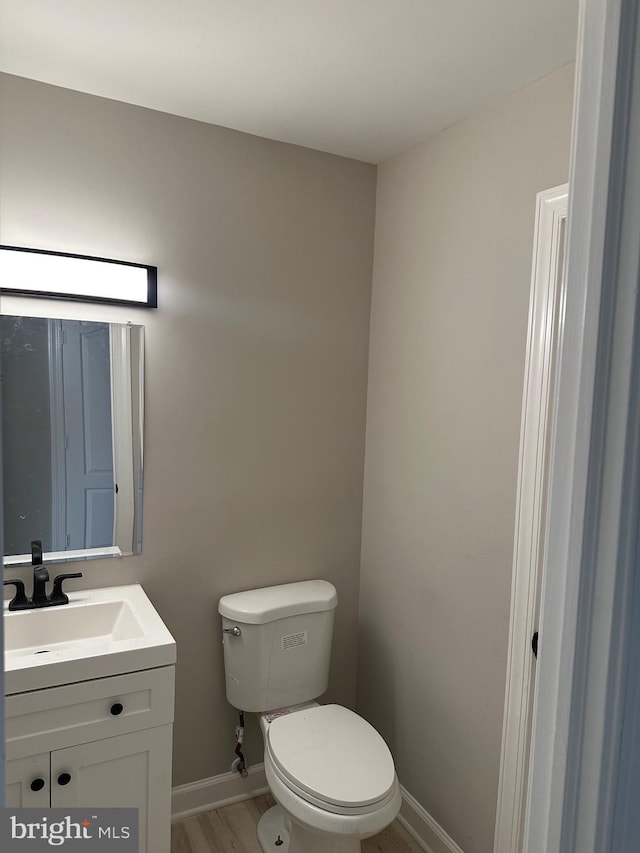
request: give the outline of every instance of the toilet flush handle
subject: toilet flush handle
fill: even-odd
[[[236,637],[241,635],[241,629],[237,626],[235,626],[231,628],[223,628],[223,633],[232,634],[230,635],[236,636]]]

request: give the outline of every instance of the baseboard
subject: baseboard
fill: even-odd
[[[258,796],[268,792],[263,763],[250,766],[247,778],[242,778],[236,773],[230,772],[173,788],[172,793],[172,818],[173,822],[201,813]],[[398,819],[400,823],[426,853],[464,853],[435,820],[406,789],[401,786],[402,803]]]
[[[461,849],[437,822],[408,791],[401,786],[402,798],[402,803],[398,820],[420,847],[428,853],[464,853]]]
[[[255,797],[268,792],[263,763],[250,766],[246,779],[236,773],[230,772],[172,788],[171,801],[173,822],[204,812],[237,802]]]

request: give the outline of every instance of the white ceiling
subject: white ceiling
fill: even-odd
[[[575,57],[578,0],[0,0],[0,69],[9,73],[375,163],[408,147],[444,127],[564,65]]]

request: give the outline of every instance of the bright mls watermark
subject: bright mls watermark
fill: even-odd
[[[118,853],[138,853],[138,810],[130,808],[80,808],[66,809],[0,808],[0,851],[8,853],[37,853],[43,851],[60,850],[79,853],[91,853],[95,851]]]

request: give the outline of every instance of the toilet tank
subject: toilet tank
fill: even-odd
[[[222,617],[224,658],[227,700],[236,708],[246,711],[264,712],[309,701],[320,696],[327,689],[334,616],[337,599],[335,587],[327,581],[312,580],[262,588],[227,595],[220,599],[218,610]]]

